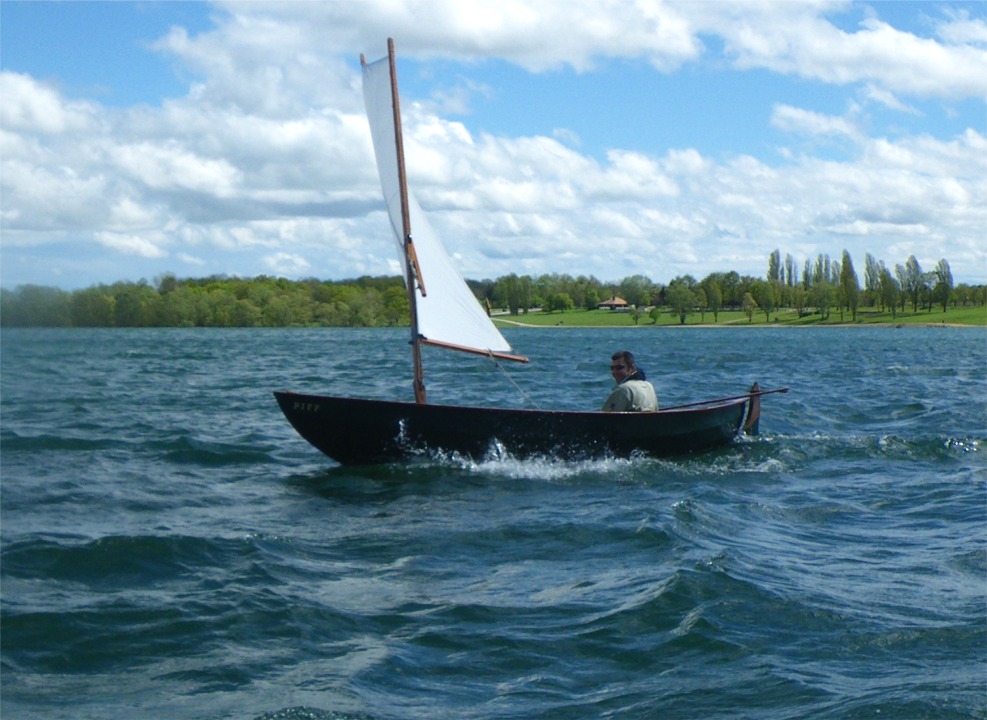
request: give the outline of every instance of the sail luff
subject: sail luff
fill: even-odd
[[[392,104],[395,147],[399,184],[399,188],[402,217],[402,226],[404,241],[407,242],[411,235],[411,230],[408,206],[408,198],[400,106],[396,69],[396,62],[394,48],[394,42],[392,38],[388,38],[388,57]]]

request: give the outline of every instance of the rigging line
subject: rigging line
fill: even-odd
[[[541,409],[539,405],[520,387],[498,361],[492,352],[488,348],[487,352],[487,356],[502,373],[506,376],[509,381],[523,398],[536,409]]]

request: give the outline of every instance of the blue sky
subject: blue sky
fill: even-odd
[[[410,181],[465,277],[495,277],[509,273],[593,275],[605,281],[643,273],[658,282],[728,270],[763,277],[772,249],[803,261],[848,250],[861,277],[866,253],[892,268],[914,254],[927,271],[945,257],[958,282],[987,282],[987,5],[981,2],[611,2],[607,0],[480,3],[465,0],[355,3],[5,2],[0,3],[0,280],[5,288],[28,282],[70,288],[141,278],[268,274],[336,279],[398,272],[380,198],[359,87],[359,53],[373,60],[385,53],[387,36],[396,38]]]

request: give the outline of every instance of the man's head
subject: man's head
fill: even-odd
[[[636,372],[636,367],[634,357],[632,353],[628,351],[618,351],[611,356],[611,372],[616,382],[620,382]]]

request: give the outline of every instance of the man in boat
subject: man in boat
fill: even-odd
[[[658,402],[653,385],[647,381],[643,370],[637,367],[632,353],[628,351],[620,351],[613,354],[611,361],[611,372],[617,384],[601,409],[605,412],[652,411],[658,411]]]

